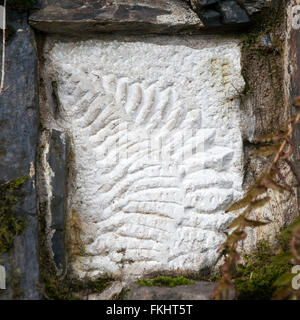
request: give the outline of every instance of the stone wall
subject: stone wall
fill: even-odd
[[[245,1],[225,0],[220,1],[212,0],[142,0],[138,1],[128,0],[105,0],[97,1],[91,0],[87,1],[83,0],[74,1],[38,0],[34,7],[35,10],[30,17],[31,25],[44,32],[79,36],[83,34],[90,34],[110,32],[126,33],[161,33],[170,34],[179,32],[184,33],[188,32],[197,33],[211,29],[218,32],[226,30],[234,30],[243,28],[251,23],[251,18],[265,7],[270,5],[271,0],[249,0]]]
[[[73,189],[66,197],[71,239],[73,243],[71,270],[80,277],[111,274],[125,278],[139,276],[155,272],[196,272],[213,268],[217,259],[216,251],[226,236],[226,227],[234,216],[224,213],[226,207],[246,190],[265,166],[265,162],[250,156],[255,148],[253,142],[259,135],[275,130],[274,125],[283,124],[290,116],[282,84],[284,71],[283,57],[276,41],[285,39],[285,9],[276,5],[270,9],[270,16],[283,12],[273,25],[265,15],[268,33],[259,32],[251,39],[240,37],[235,33],[220,36],[214,35],[167,36],[133,36],[137,10],[128,4],[128,9],[132,14],[126,24],[127,36],[98,36],[92,33],[90,41],[79,38],[68,39],[62,32],[50,28],[51,33],[56,31],[63,36],[47,36],[40,54],[43,58],[43,75],[41,117],[45,131],[58,130],[72,141],[73,162],[68,164],[76,174]],[[258,240],[268,237],[273,241],[280,228],[290,222],[297,215],[295,198],[288,194],[280,195],[275,192],[269,208],[264,208],[261,214],[271,224],[253,231],[249,229],[249,237],[240,247],[248,251],[255,247]],[[43,31],[44,21],[57,28],[57,22],[44,13],[51,12],[53,19],[63,20],[56,15],[64,15],[68,34],[74,35],[74,11],[64,10],[54,11],[49,4],[40,12],[33,14],[32,24]],[[155,33],[176,32],[182,33],[183,29],[175,10],[162,25],[158,15],[151,28],[138,29],[150,34],[155,29]],[[55,177],[55,170],[44,160],[39,167],[43,177],[40,181],[47,181],[48,194],[43,200],[48,208],[47,214],[51,226],[51,177]],[[104,29],[103,17],[99,15],[95,23],[103,32],[114,31],[122,25],[119,20]],[[80,13],[83,8],[78,5],[76,18],[85,35],[89,20]],[[184,154],[183,144],[191,145],[193,140],[200,141],[196,153]],[[42,138],[40,148],[44,153],[43,159],[49,158],[49,140]],[[198,34],[198,26],[187,19],[184,23],[186,28]],[[49,227],[48,244],[51,248],[53,230]],[[75,234],[71,227],[74,219],[80,232]],[[166,21],[172,21],[172,28],[166,29]],[[171,146],[179,152],[168,155]],[[251,89],[245,88],[243,75]],[[167,149],[158,149],[159,142]],[[171,6],[167,1],[159,6]],[[188,127],[194,134],[186,133]],[[183,6],[185,12],[191,9]]]
[[[225,238],[227,226],[235,215],[223,213],[228,205],[243,194],[263,169],[267,162],[252,157],[255,138],[262,134],[276,131],[290,116],[290,99],[297,91],[298,35],[291,28],[291,9],[285,1],[204,1],[164,0],[68,1],[40,0],[34,4],[29,19],[36,36],[39,64],[38,74],[34,40],[25,15],[10,12],[11,37],[8,41],[7,90],[1,98],[1,151],[1,183],[29,173],[30,178],[24,187],[25,197],[16,208],[17,214],[27,217],[29,224],[23,236],[16,237],[14,247],[1,258],[9,273],[19,272],[22,295],[16,296],[13,282],[8,284],[9,290],[0,294],[0,299],[16,298],[39,299],[45,278],[49,265],[61,279],[67,274],[78,278],[112,275],[126,280],[152,273],[200,273],[214,268],[218,257],[216,251]],[[267,237],[273,241],[280,228],[298,216],[297,198],[289,194],[272,193],[272,202],[257,214],[271,223],[252,232],[240,248],[248,251],[255,247],[258,240]],[[39,285],[39,264],[44,277]],[[40,249],[40,264],[37,255],[37,245]],[[39,83],[39,117],[38,113],[38,79]],[[37,214],[39,214],[39,245],[38,232]]]

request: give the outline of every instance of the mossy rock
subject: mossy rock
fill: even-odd
[[[233,277],[235,286],[239,293],[238,300],[271,300],[275,293],[276,292],[282,289],[282,285],[277,280],[287,274],[291,273],[292,264],[287,256],[287,252],[281,249],[275,253],[271,248],[268,242],[264,240],[258,243],[257,249],[250,254],[244,256],[246,263],[238,265]]]
[[[95,279],[86,279],[82,280],[68,277],[68,276],[64,279],[60,280],[55,277],[45,276],[47,275],[42,274],[42,279],[44,286],[44,295],[46,299],[55,300],[81,300],[82,293],[87,292],[87,294],[96,293],[98,294],[103,292],[115,279],[108,277],[102,277]]]
[[[16,205],[19,200],[23,195],[21,188],[24,183],[28,177],[26,176],[0,185],[0,253],[5,253],[12,247],[15,236],[21,235],[26,227],[25,219],[19,217],[15,215],[14,209]]]

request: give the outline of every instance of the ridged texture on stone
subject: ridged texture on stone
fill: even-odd
[[[73,133],[77,175],[77,184],[73,207],[82,222],[81,238],[85,249],[84,255],[76,257],[73,267],[80,276],[93,276],[109,273],[126,277],[140,275],[148,272],[166,270],[179,270],[193,271],[212,266],[217,260],[216,250],[225,238],[223,231],[233,216],[223,213],[231,202],[242,195],[242,142],[239,127],[239,107],[236,97],[245,84],[241,76],[240,51],[237,40],[202,37],[193,37],[188,40],[178,37],[160,37],[129,40],[94,40],[78,42],[56,42],[49,55],[51,66],[57,74],[58,96],[63,110],[60,116],[63,125]],[[162,155],[158,153],[160,140],[162,145]],[[119,149],[119,161],[115,156]],[[149,142],[153,146],[149,152]]]

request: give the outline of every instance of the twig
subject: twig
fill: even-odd
[[[296,169],[293,164],[289,159],[287,159],[283,160],[287,163],[294,175],[297,181],[297,185],[293,187],[300,187],[300,179]]]
[[[294,192],[291,186],[287,183],[285,178],[278,167],[277,167],[275,163],[272,169],[277,175],[281,181],[284,187],[288,190],[294,195]]]
[[[288,137],[288,139],[285,139],[281,145],[274,158],[268,170],[268,172],[271,172],[274,166],[278,161],[282,155],[282,153],[289,139],[291,138],[296,126],[300,120],[300,112],[298,112],[296,116],[292,122],[287,134],[286,137]]]

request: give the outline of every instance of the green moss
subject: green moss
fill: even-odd
[[[15,236],[21,235],[26,227],[26,223],[24,219],[16,216],[14,210],[15,206],[19,200],[23,195],[21,187],[25,182],[28,176],[16,179],[7,183],[2,184],[0,187],[0,253],[5,253],[12,247]]]
[[[12,299],[15,300],[22,300],[24,297],[23,291],[21,287],[21,276],[20,271],[18,268],[17,270],[13,268],[11,270],[11,275],[9,279],[8,280],[12,289]]]
[[[278,279],[281,279],[284,275],[292,273],[291,272],[292,265],[289,263],[288,252],[282,248],[275,253],[271,248],[267,241],[259,242],[256,250],[249,255],[244,255],[245,262],[243,265],[239,263],[233,277],[235,285],[239,293],[238,300],[270,300],[278,290],[282,289],[284,284],[279,282]]]
[[[141,279],[136,281],[137,284],[143,286],[148,286],[148,287],[152,286],[156,286],[173,287],[183,285],[190,285],[195,283],[194,281],[186,278],[182,276],[174,278],[173,277],[165,276],[159,276],[155,278],[150,280],[151,279]]]
[[[82,294],[100,293],[106,289],[115,279],[108,277],[103,277],[95,279],[87,279],[81,280],[73,278],[67,277],[61,280],[54,276],[48,276],[43,273],[41,277],[44,287],[44,296],[46,299],[59,300],[78,300],[82,299],[78,296],[79,292],[82,296]]]
[[[75,296],[72,291],[72,287],[69,282],[70,281],[62,281],[62,282],[58,280],[54,277],[51,277],[43,273],[41,274],[41,278],[43,285],[43,287],[42,294],[45,299],[58,300],[79,300],[79,297]]]

